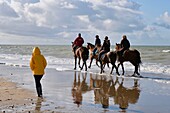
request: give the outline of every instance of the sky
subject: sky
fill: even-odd
[[[170,5],[170,0],[0,0],[0,44],[36,44],[59,45],[70,45],[73,40],[77,37],[78,33],[81,33],[85,41],[85,43],[89,42],[94,43],[95,35],[99,35],[101,40],[103,41],[105,36],[108,36],[110,40],[112,45],[119,43],[123,35],[127,35],[127,37],[131,43],[131,45],[170,45],[170,10],[169,3]]]

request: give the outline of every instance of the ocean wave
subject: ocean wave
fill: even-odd
[[[8,54],[0,54],[0,64],[8,65],[10,66],[25,67],[29,67],[29,63],[30,61],[31,55],[26,55]],[[52,68],[57,70],[58,71],[64,71],[73,70],[74,66],[74,58],[59,58],[52,56],[46,56],[47,61],[48,63],[47,68]],[[170,65],[167,65],[159,63],[153,63],[143,62],[143,63],[140,67],[140,71],[143,72],[148,72],[165,74],[170,75]],[[100,72],[100,68],[96,66],[95,61],[93,61],[91,70],[90,68],[89,70],[88,68],[88,72],[92,72],[96,73]],[[134,67],[131,63],[127,62],[124,63],[125,71],[134,71]],[[105,68],[105,71],[109,73],[111,68],[109,69],[110,68]],[[119,67],[119,71],[121,74],[121,67]],[[88,66],[90,61],[90,60],[88,60],[87,63]],[[79,70],[78,66],[77,65],[77,70]],[[113,72],[114,73],[115,69]],[[111,65],[109,66],[111,67]]]
[[[170,50],[162,50],[162,52],[166,53],[170,53]]]

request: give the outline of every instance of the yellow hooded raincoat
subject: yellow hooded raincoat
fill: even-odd
[[[37,47],[36,46],[33,50],[32,57],[30,63],[30,67],[34,75],[42,75],[46,72],[44,70],[47,64],[46,60],[42,54],[41,56],[41,52],[39,48]]]

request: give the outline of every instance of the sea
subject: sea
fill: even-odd
[[[169,76],[170,76],[170,46],[132,46],[131,49],[136,49],[140,52],[142,63],[140,67],[140,72],[163,74]],[[48,63],[47,69],[48,68],[52,68],[57,70],[58,71],[64,71],[73,70],[74,66],[74,59],[72,49],[70,45],[39,45],[37,46],[40,48],[41,52],[45,57]],[[8,65],[10,66],[29,67],[29,63],[31,56],[33,48],[37,45],[0,45],[0,64]],[[88,69],[88,73],[89,72],[99,73],[101,69],[96,66],[95,59],[92,64],[92,69]],[[125,67],[125,71],[134,71],[134,66],[128,62],[124,62]],[[88,60],[86,65],[89,65],[90,60]],[[112,51],[114,51],[114,46],[112,46]]]
[[[19,84],[19,86],[30,89],[36,94],[34,80],[31,76],[31,70],[29,69],[29,65],[32,54],[32,49],[36,46],[40,47],[41,52],[45,57],[48,63],[45,76],[43,77],[42,81],[44,98],[45,100],[39,102],[37,98],[36,106],[33,103],[32,107],[36,109],[40,112],[44,112],[50,110],[57,112],[70,113],[114,113],[120,113],[124,112],[133,113],[153,113],[157,112],[169,113],[170,109],[169,107],[170,89],[169,85],[170,83],[170,46],[131,46],[130,50],[131,49],[136,49],[140,52],[142,63],[140,66],[140,73],[143,78],[133,77],[135,78],[126,76],[134,73],[134,66],[128,62],[124,62],[125,72],[125,76],[115,76],[116,73],[114,69],[112,76],[109,74],[111,69],[106,66],[104,74],[100,74],[100,68],[96,66],[95,60],[93,62],[91,68],[86,71],[82,70],[81,72],[79,68],[74,71],[74,58],[71,45],[0,45],[0,67],[1,69],[0,76],[4,77],[5,76],[15,82]],[[6,110],[8,112],[20,112],[27,109],[30,110],[31,108],[25,106],[21,107],[10,108]],[[122,105],[126,105],[127,109],[121,109],[120,105],[116,102],[116,97],[120,95],[120,103],[122,98]],[[76,85],[80,84],[81,79],[82,80],[81,84],[84,83],[81,94]],[[108,88],[113,90],[114,95],[110,95],[104,92]],[[103,106],[105,95],[107,100],[109,107]],[[102,80],[103,87],[96,87],[99,80]],[[80,100],[80,104],[76,103],[76,99]],[[1,105],[0,110],[4,111],[3,107]],[[115,46],[111,46],[113,52],[114,50]],[[88,60],[86,65],[89,65],[90,60]],[[134,81],[138,81],[137,87],[135,86],[136,82]],[[118,72],[121,74],[121,67]],[[115,82],[109,82],[114,80]],[[85,92],[83,88],[86,88]],[[78,93],[75,94],[76,90]],[[119,82],[117,82],[117,77]],[[121,93],[118,91],[122,91]]]

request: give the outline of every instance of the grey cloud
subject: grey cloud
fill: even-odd
[[[168,29],[170,29],[170,24],[166,23],[153,23],[154,25],[162,27]]]
[[[111,34],[114,32],[131,32],[137,30],[142,30],[145,26],[142,20],[142,16],[139,10],[140,5],[134,2],[126,1],[123,5],[122,3],[118,4],[116,2],[120,0],[110,0],[104,1],[100,4],[95,4],[95,2],[86,1],[80,0],[43,0],[44,1],[36,0],[12,0],[19,2],[26,5],[22,5],[21,12],[23,12],[18,15],[22,16],[16,20],[9,18],[3,21],[8,21],[8,24],[0,23],[1,26],[4,26],[0,30],[1,31],[12,34],[21,35],[45,37],[54,37],[63,32],[68,32],[71,36],[73,33],[81,31],[82,32],[88,34],[90,33],[95,34],[95,32],[107,33]],[[80,16],[85,16],[88,21],[78,18]],[[112,5],[108,5],[109,2]],[[16,16],[18,14],[15,11]],[[118,8],[114,6],[120,7]],[[65,35],[68,36],[70,35]]]
[[[16,14],[15,10],[12,9],[6,2],[2,2],[1,4],[0,2],[0,16],[11,17],[18,17],[17,12]]]

